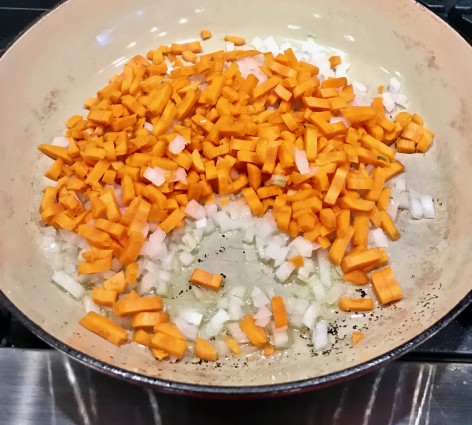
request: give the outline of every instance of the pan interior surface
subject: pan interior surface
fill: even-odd
[[[71,348],[84,361],[109,370],[111,366],[137,381],[142,380],[157,387],[180,384],[193,391],[205,392],[205,386],[242,392],[248,387],[264,386],[264,392],[298,381],[308,381],[315,387],[324,376],[366,366],[415,338],[449,313],[471,291],[472,269],[469,259],[472,243],[468,229],[472,215],[472,168],[470,71],[472,67],[472,49],[452,29],[411,0],[365,2],[361,0],[335,2],[303,0],[289,4],[280,0],[227,2],[206,0],[173,2],[153,0],[101,2],[90,0],[71,0],[60,6],[24,34],[0,60],[0,80],[2,85],[0,162],[0,227],[0,289],[14,306],[61,345]],[[367,83],[371,92],[394,76],[401,80],[409,99],[409,111],[419,112],[437,136],[427,155],[399,156],[407,166],[406,179],[417,192],[434,195],[437,219],[413,222],[404,210],[398,223],[403,238],[390,247],[391,261],[406,298],[394,306],[361,318],[346,317],[340,324],[337,342],[326,352],[314,352],[302,338],[296,338],[292,348],[272,358],[255,357],[248,361],[238,358],[203,364],[190,360],[174,363],[156,361],[144,347],[132,343],[118,348],[81,328],[77,323],[84,313],[82,302],[74,300],[50,283],[53,269],[40,247],[38,206],[46,180],[42,175],[50,163],[37,152],[36,146],[62,134],[67,117],[82,112],[83,101],[105,85],[113,74],[120,72],[125,60],[161,45],[198,38],[201,30],[210,28],[214,37],[203,45],[205,52],[222,48],[224,34],[237,34],[246,38],[274,36],[280,42],[288,41],[295,45],[313,33],[318,43],[344,52],[352,64],[350,78]],[[262,269],[260,264],[241,258],[239,263],[228,261],[224,266],[234,277],[255,276]],[[359,321],[368,325],[365,340],[355,348],[350,345],[350,333]]]

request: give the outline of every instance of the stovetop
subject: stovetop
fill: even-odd
[[[235,424],[287,424],[340,424],[347,421],[352,425],[387,424],[392,425],[415,424],[472,424],[472,305],[443,330],[398,361],[364,377],[320,391],[286,398],[281,403],[270,400],[248,401],[237,400],[211,401],[156,393],[105,376],[69,359],[37,338],[0,305],[0,413],[0,424],[115,424],[210,424],[214,423]],[[58,0],[0,0],[0,56],[17,35],[32,22],[58,4]],[[472,41],[472,0],[419,0],[423,4],[456,29],[468,40]]]

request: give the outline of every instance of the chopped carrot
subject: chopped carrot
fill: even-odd
[[[364,269],[373,265],[378,265],[384,264],[385,258],[388,262],[388,257],[384,250],[380,248],[370,248],[372,249],[367,249],[360,252],[350,253],[343,258],[341,265],[342,269],[344,273],[360,269]]]
[[[152,336],[151,341],[151,345],[153,348],[161,350],[180,359],[183,358],[187,350],[187,342],[184,340],[170,336],[161,332],[158,332]]]
[[[233,338],[231,337],[228,337],[224,338],[224,341],[227,345],[233,354],[238,355],[242,354],[241,353],[241,348],[237,341]]]
[[[104,288],[115,291],[119,294],[123,293],[126,286],[126,282],[125,275],[123,271],[121,271],[117,273],[112,277],[104,281],[103,284]]]
[[[354,271],[344,273],[343,276],[343,280],[347,282],[353,283],[357,285],[364,285],[369,283],[369,278],[366,272],[365,272],[361,270],[352,270]]]
[[[278,296],[274,296],[271,301],[272,311],[274,318],[274,323],[276,328],[285,328],[288,324],[288,320],[284,301],[282,297]]]
[[[162,298],[159,296],[151,296],[149,297],[139,297],[135,299],[123,299],[116,301],[113,305],[113,311],[115,315],[120,316],[134,314],[139,312],[152,311],[158,311],[162,310],[163,306]]]
[[[210,30],[206,29],[205,29],[201,31],[200,35],[203,40],[206,40],[212,37],[212,34]]]
[[[151,334],[147,332],[143,329],[138,329],[134,331],[133,337],[133,341],[145,346],[150,346],[151,342],[152,334]]]
[[[185,340],[185,339],[184,335],[183,335],[175,324],[170,322],[162,322],[155,325],[154,330],[156,332],[160,332],[174,338]]]
[[[169,314],[165,312],[161,311],[153,311],[151,312],[148,311],[144,312],[139,312],[133,315],[132,320],[132,328],[143,328],[153,330],[156,325],[160,323],[164,323],[169,322]]]
[[[371,280],[372,286],[377,297],[380,302],[384,305],[400,300],[403,296],[401,288],[395,278],[392,271],[391,266],[387,268],[376,271],[371,274]]]
[[[44,189],[40,210],[41,219],[45,224],[76,233],[87,240],[90,247],[78,265],[78,274],[90,274],[113,270],[115,274],[93,290],[92,298],[100,306],[112,306],[116,315],[131,315],[137,331],[155,329],[157,345],[151,345],[155,358],[184,354],[187,348],[173,340],[185,340],[174,324],[159,320],[169,320],[160,297],[140,297],[134,291],[117,301],[117,297],[138,282],[141,249],[149,239],[149,226],[157,227],[167,234],[184,225],[186,207],[193,201],[206,205],[218,201],[221,206],[240,193],[255,217],[271,212],[279,229],[294,238],[300,235],[328,250],[328,260],[342,268],[345,281],[360,285],[367,284],[368,273],[388,263],[388,254],[379,248],[367,249],[370,226],[381,227],[390,239],[397,240],[401,234],[386,212],[391,195],[385,183],[405,170],[404,164],[396,160],[396,152],[413,154],[427,152],[435,134],[425,127],[423,117],[401,111],[393,121],[385,115],[381,96],[375,97],[369,106],[351,106],[355,93],[346,77],[320,79],[318,67],[297,59],[291,48],[275,55],[254,50],[231,49],[204,54],[199,40],[160,46],[143,56],[135,56],[126,63],[122,73],[113,77],[108,85],[84,102],[86,117],[75,115],[67,119],[65,136],[70,144],[66,147],[43,144],[37,148],[54,161],[44,175],[57,183]],[[373,272],[371,278],[374,290],[382,305],[402,298],[401,289],[388,268]],[[272,354],[266,333],[249,315],[240,324],[253,344]],[[243,78],[237,59],[259,55],[264,62],[259,70],[268,77],[260,85],[255,73]],[[191,276],[192,283],[218,291],[223,281],[221,276],[196,269]],[[287,322],[283,299],[274,297],[272,306],[276,325]],[[223,39],[237,46],[245,45],[245,38],[227,34]],[[298,255],[287,260],[297,268],[304,267],[304,258]],[[359,303],[366,307],[367,299],[340,303],[348,309]],[[172,147],[177,136],[184,138],[183,148],[176,152]],[[330,56],[330,67],[335,69],[341,64],[341,56]],[[149,342],[149,336],[136,331],[134,339]],[[200,34],[202,41],[212,37],[211,31],[204,29]],[[146,178],[154,172],[161,176],[157,180]],[[126,268],[117,273],[116,261]],[[205,348],[202,357],[212,357]],[[352,125],[347,124],[338,117],[347,119]]]
[[[118,294],[116,290],[110,289],[94,287],[92,293],[92,299],[96,305],[101,306],[111,307],[116,300]]]
[[[216,350],[211,343],[201,338],[197,337],[195,344],[195,352],[196,356],[202,360],[207,361],[216,361],[218,357],[217,351]]]
[[[304,263],[303,257],[301,255],[297,255],[288,259],[289,262],[292,263],[295,268],[299,268],[303,267]]]
[[[364,337],[365,336],[363,332],[358,332],[356,331],[352,333],[352,345],[354,346],[358,344]]]
[[[126,268],[125,278],[127,283],[131,284],[132,285],[136,284],[138,275],[139,267],[138,263],[134,262],[135,263],[130,263]]]
[[[215,274],[196,268],[192,273],[190,280],[191,283],[216,291],[220,289],[222,285],[223,281],[223,276],[219,274]]]
[[[356,299],[341,297],[338,301],[339,310],[348,312],[353,311],[370,311],[374,309],[374,302],[371,298],[365,297],[367,298],[362,298]]]
[[[116,345],[120,346],[126,342],[128,338],[128,333],[121,327],[114,322],[94,312],[88,312],[79,322],[80,325],[94,333],[106,339],[110,342]]]
[[[251,343],[257,347],[264,347],[269,340],[268,335],[264,328],[257,325],[256,324],[253,317],[251,315],[247,315],[240,323],[240,328],[248,338]]]
[[[265,357],[269,357],[275,354],[276,353],[276,349],[275,348],[272,344],[268,343],[263,348],[263,353]]]

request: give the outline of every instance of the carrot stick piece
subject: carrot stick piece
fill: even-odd
[[[181,210],[179,209],[175,209],[164,221],[159,224],[159,228],[166,233],[168,233],[172,230],[178,225],[180,224],[185,217],[185,213]]]
[[[103,284],[104,288],[116,291],[119,294],[123,293],[126,286],[126,282],[125,275],[123,271],[121,271],[117,273],[112,277],[104,281]]]
[[[211,343],[199,337],[197,337],[195,344],[195,352],[196,356],[202,360],[207,361],[216,361],[218,357],[218,353]]]
[[[360,332],[353,332],[352,335],[352,345],[354,346],[358,344],[364,337],[364,333]]]
[[[234,338],[230,337],[226,337],[225,339],[224,337],[224,341],[227,345],[233,354],[237,355],[241,354],[241,348],[239,344]]]
[[[348,312],[353,311],[372,311],[374,308],[374,301],[370,298],[360,298],[358,299],[346,298],[343,297],[338,300],[338,306],[340,310]]]
[[[219,290],[221,288],[223,281],[223,277],[219,274],[215,274],[196,268],[193,272],[190,278],[190,282],[197,285],[202,286],[215,291]]]
[[[92,299],[96,305],[103,306],[111,307],[116,300],[117,296],[117,291],[112,289],[101,288],[95,287],[92,291]]]
[[[328,253],[328,257],[331,262],[336,265],[340,265],[350,241],[354,233],[354,226],[349,226],[347,233],[341,237],[336,237],[331,246]]]
[[[169,354],[162,350],[154,348],[151,348],[151,352],[154,357],[159,360],[163,360],[168,357],[169,357]]]
[[[151,345],[151,341],[152,335],[144,330],[145,329],[136,329],[133,335],[133,341],[138,343],[142,345],[149,346]]]
[[[133,315],[131,324],[133,328],[144,328],[150,330],[154,330],[154,328],[157,324],[169,322],[169,314],[165,312],[161,311],[156,311],[158,312],[152,311],[154,312],[139,312]]]
[[[302,256],[301,255],[297,255],[288,259],[289,262],[293,264],[295,268],[298,268],[303,267],[304,263],[304,260]]]
[[[156,333],[159,332],[178,339],[184,340],[186,339],[184,335],[183,335],[175,324],[170,322],[163,322],[156,325],[155,324],[154,330]]]
[[[263,206],[259,198],[256,193],[252,187],[250,187],[242,190],[243,197],[244,197],[254,215],[259,216],[262,214],[263,210]]]
[[[364,285],[369,283],[369,278],[366,272],[365,272],[361,270],[354,270],[350,272],[344,273],[343,278],[344,281],[359,285]]]
[[[139,264],[135,262],[134,262],[127,265],[125,275],[126,281],[127,283],[132,285],[136,284],[139,270]]]
[[[88,312],[79,322],[80,325],[92,332],[98,335],[112,343],[118,346],[120,346],[127,341],[128,337],[126,330],[121,327],[114,322],[94,312]]]
[[[324,199],[324,202],[329,205],[334,205],[345,183],[347,175],[347,169],[339,167],[336,171],[328,191]]]
[[[161,296],[150,296],[152,297],[147,297],[132,299],[123,299],[116,301],[113,305],[113,311],[115,315],[120,316],[134,314],[139,312],[148,311],[158,311],[162,310],[163,306],[163,302]]]
[[[152,335],[151,342],[152,347],[163,351],[180,359],[183,358],[187,350],[187,342],[184,340],[172,337],[161,332]]]
[[[251,343],[252,344],[258,347],[262,347],[270,340],[265,329],[257,325],[256,324],[254,319],[251,315],[247,315],[240,323],[240,328],[248,338]]]
[[[360,252],[350,253],[344,257],[341,263],[341,266],[344,273],[359,269],[363,269],[373,265],[376,265],[384,259],[386,255],[385,251],[380,248],[372,248]],[[388,255],[387,258],[388,261]]]
[[[387,268],[376,271],[371,274],[371,280],[372,286],[377,297],[380,302],[384,305],[400,300],[403,296],[401,288],[395,278],[392,271],[391,267],[387,267]]]
[[[272,311],[274,318],[274,323],[276,328],[283,328],[287,326],[288,322],[286,310],[284,301],[282,297],[278,296],[274,296],[271,301]]]
[[[383,210],[379,212],[380,216],[381,223],[381,227],[387,235],[391,240],[398,240],[400,237],[400,233],[397,228],[395,224],[389,215],[386,211]]]

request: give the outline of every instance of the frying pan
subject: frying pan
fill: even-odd
[[[240,0],[236,2],[208,0],[193,1],[117,0],[113,1],[71,0],[62,4],[24,33],[0,59],[1,108],[0,119],[0,287],[2,300],[30,329],[51,345],[91,367],[132,382],[141,383],[164,391],[217,396],[241,395],[252,396],[286,394],[324,386],[362,374],[403,354],[442,328],[469,303],[472,280],[470,223],[472,216],[472,142],[472,95],[471,90],[472,50],[462,38],[438,18],[412,1],[324,1]],[[407,212],[400,214],[399,225],[403,237],[390,249],[391,261],[406,298],[395,305],[361,318],[345,318],[339,328],[347,336],[355,324],[368,325],[365,340],[354,349],[341,336],[328,352],[315,353],[300,339],[286,352],[272,359],[231,359],[212,364],[198,364],[190,360],[174,363],[155,361],[147,350],[135,344],[128,344],[119,349],[78,326],[77,322],[84,313],[82,305],[51,284],[52,266],[40,248],[38,206],[45,180],[42,176],[49,162],[38,154],[36,146],[62,133],[65,120],[72,114],[80,113],[83,100],[105,85],[110,76],[118,72],[126,59],[162,44],[196,38],[203,28],[210,28],[215,36],[204,46],[207,51],[221,47],[224,34],[231,33],[247,37],[274,35],[278,41],[298,42],[314,32],[319,43],[339,49],[347,54],[352,65],[351,78],[368,83],[371,90],[395,76],[402,81],[410,101],[409,110],[419,112],[437,136],[431,150],[424,156],[404,158],[407,168],[406,179],[416,191],[434,195],[437,219],[413,222]],[[256,262],[238,263],[234,261],[224,265],[228,273],[252,275],[260,267]]]

